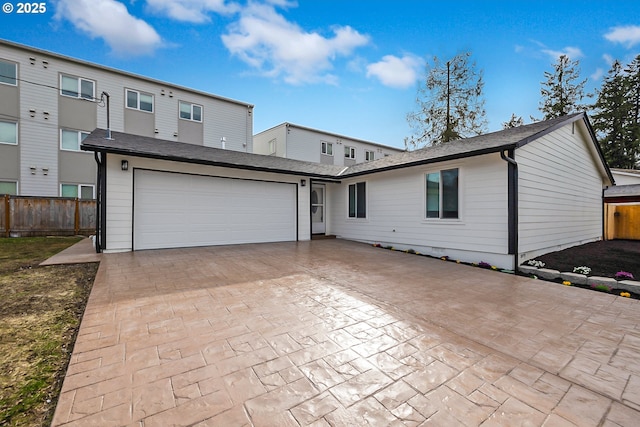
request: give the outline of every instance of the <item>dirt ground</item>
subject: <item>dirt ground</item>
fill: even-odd
[[[568,272],[572,272],[574,267],[585,266],[592,268],[590,276],[614,277],[617,272],[624,271],[632,273],[635,279],[640,281],[640,241],[634,240],[611,240],[590,243],[537,257],[536,259],[545,263],[545,268]]]

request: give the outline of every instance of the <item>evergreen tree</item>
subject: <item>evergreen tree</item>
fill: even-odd
[[[520,116],[516,116],[515,113],[512,113],[511,117],[507,122],[503,122],[502,125],[503,129],[508,129],[518,127],[523,125],[524,121],[522,117]]]
[[[476,72],[476,63],[470,63],[471,53],[466,52],[457,55],[450,60],[444,63],[437,57],[433,57],[433,66],[428,66],[424,86],[419,87],[416,101],[417,105],[417,111],[407,114],[407,120],[413,131],[413,135],[405,139],[405,147],[409,149],[444,143],[466,137],[480,134],[484,132],[486,125],[484,102],[482,94],[484,83],[482,77],[482,72]]]
[[[565,55],[561,55],[553,66],[553,72],[545,72],[543,76],[547,79],[542,84],[541,92],[542,98],[539,110],[544,113],[544,119],[550,119],[573,113],[585,108],[580,103],[584,97],[584,89],[587,79],[580,81],[579,60],[571,61],[569,57]]]
[[[628,94],[629,102],[631,103],[630,112],[631,112],[630,121],[628,132],[628,137],[630,140],[630,144],[635,153],[634,163],[635,162],[636,167],[640,161],[640,55],[637,55],[635,58],[625,69],[629,93]]]
[[[619,61],[615,60],[603,81],[602,87],[597,91],[597,99],[594,105],[593,126],[607,163],[610,167],[621,168],[633,168],[637,161],[640,154],[640,127],[639,123],[640,101],[640,56],[624,69]]]

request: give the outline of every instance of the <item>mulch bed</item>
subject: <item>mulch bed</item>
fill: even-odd
[[[640,240],[610,240],[589,243],[536,257],[536,259],[545,263],[545,268],[557,270],[564,272],[572,272],[574,267],[586,266],[591,268],[590,276],[614,277],[617,272],[625,271],[633,274],[634,280],[640,281]]]

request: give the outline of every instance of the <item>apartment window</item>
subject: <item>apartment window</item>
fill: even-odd
[[[426,174],[426,218],[459,218],[459,170],[456,168]]]
[[[94,199],[94,185],[74,184],[61,184],[61,197],[68,197],[84,199]]]
[[[277,146],[277,138],[274,138],[268,142],[268,147],[269,153],[270,155],[274,155],[276,154]]]
[[[153,112],[153,95],[132,90],[126,89],[126,104],[127,108],[136,109],[142,111],[149,112]]]
[[[321,144],[321,153],[325,155],[333,156],[333,144],[329,142],[322,141]]]
[[[10,85],[17,86],[17,64],[6,61],[0,59],[0,83]]]
[[[60,90],[62,95],[77,98],[92,100],[94,99],[95,91],[95,84],[93,81],[82,78],[65,75],[61,75],[61,88]]]
[[[202,122],[202,106],[195,104],[180,101],[179,106],[179,117],[182,119],[194,121],[198,122]]]
[[[345,146],[345,158],[350,159],[355,159],[356,155],[355,153],[356,153],[355,147],[353,147]]]
[[[360,182],[358,183],[349,185],[348,188],[349,209],[348,214],[349,218],[366,218],[366,182]]]
[[[64,150],[76,151],[80,151],[80,143],[90,134],[87,132],[77,131],[73,130],[61,129],[61,149]]]
[[[375,158],[375,152],[370,150],[366,150],[365,153],[365,161],[373,161]]]
[[[18,141],[17,134],[17,122],[12,122],[0,121],[0,143],[8,144],[17,145]]]
[[[18,188],[17,182],[13,181],[0,181],[0,194],[17,195],[17,186]]]

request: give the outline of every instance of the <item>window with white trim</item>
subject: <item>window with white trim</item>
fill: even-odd
[[[18,185],[16,181],[0,181],[0,194],[17,195],[18,193]]]
[[[61,197],[68,197],[84,199],[95,199],[94,187],[93,185],[79,184],[61,184],[60,189],[60,193]]]
[[[268,142],[268,147],[269,153],[270,155],[274,155],[276,154],[277,146],[277,138],[274,138]]]
[[[76,151],[80,151],[80,143],[90,134],[87,132],[65,129],[61,129],[60,146],[61,150]]]
[[[5,144],[18,145],[18,137],[17,122],[0,121],[0,143]]]
[[[355,159],[356,155],[356,151],[355,147],[345,146],[345,158],[350,159]]]
[[[333,156],[333,144],[329,142],[321,141],[321,153],[325,155],[332,156]]]
[[[203,106],[186,102],[180,101],[179,104],[179,115],[180,119],[188,120],[198,122],[202,122],[202,116]]]
[[[17,86],[17,64],[0,59],[0,83],[15,86]]]
[[[78,77],[61,74],[60,93],[65,96],[76,98],[91,100],[95,99],[95,83],[94,81]]]
[[[366,182],[361,182],[357,183],[348,185],[348,214],[349,218],[366,218]]]
[[[371,161],[375,160],[375,152],[371,150],[366,150],[365,153],[365,161]]]
[[[153,112],[153,95],[146,93],[128,89],[126,89],[126,108],[134,109],[146,112]]]
[[[426,218],[459,219],[459,170],[456,168],[426,173]]]

